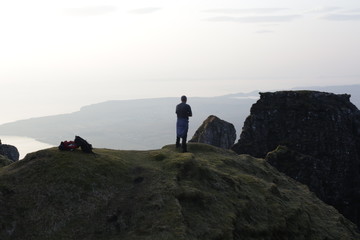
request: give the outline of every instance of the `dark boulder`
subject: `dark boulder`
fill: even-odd
[[[236,139],[236,131],[234,125],[218,118],[217,116],[210,115],[202,124],[197,130],[192,138],[189,142],[196,142],[208,144],[221,148],[228,149],[232,147]]]
[[[18,161],[20,156],[17,148],[14,146],[6,144],[0,144],[0,155],[2,155],[13,161]]]
[[[297,180],[308,185],[323,201],[334,206],[342,213],[360,226],[360,111],[350,101],[350,95],[344,94],[339,95],[330,93],[311,91],[282,91],[271,93],[260,93],[260,99],[252,106],[250,115],[245,121],[239,141],[232,149],[240,154],[249,154],[256,157],[265,157],[267,153],[274,150],[280,145],[286,146],[288,150],[279,149],[267,157],[268,161],[277,168]]]

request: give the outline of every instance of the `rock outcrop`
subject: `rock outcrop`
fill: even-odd
[[[230,149],[233,145],[236,139],[236,131],[234,125],[218,118],[217,116],[210,115],[202,124],[197,130],[192,138],[189,142],[196,142],[208,144],[221,148]]]
[[[13,161],[18,161],[20,156],[17,148],[14,146],[6,144],[0,144],[0,155],[2,155]]]
[[[271,93],[260,93],[261,98],[252,106],[250,115],[246,120],[238,143],[234,145],[233,150],[239,153],[245,153],[257,157],[265,157],[267,153],[274,150],[279,145],[287,146],[287,150],[279,149],[268,158],[269,162],[280,170],[301,182],[305,183],[325,202],[332,205],[348,218],[360,226],[360,111],[350,101],[350,95],[344,94],[340,95],[313,91],[283,91]]]

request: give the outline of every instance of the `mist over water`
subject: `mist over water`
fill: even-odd
[[[54,147],[54,146],[49,144],[38,141],[32,138],[27,137],[13,136],[6,136],[0,135],[0,137],[2,144],[6,144],[15,146],[18,150],[20,155],[19,159],[21,160],[22,159],[29,153],[44,149]]]

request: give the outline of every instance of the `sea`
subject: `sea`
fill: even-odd
[[[1,142],[2,144],[6,144],[14,146],[18,149],[20,155],[19,160],[23,159],[26,155],[26,154],[40,150],[53,147],[55,146],[42,142],[38,141],[35,139],[27,137],[17,136],[12,136],[0,135]]]

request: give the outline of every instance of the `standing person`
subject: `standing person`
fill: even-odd
[[[181,99],[181,103],[176,106],[177,121],[176,128],[177,129],[176,146],[177,148],[180,147],[180,137],[182,140],[182,144],[181,144],[183,152],[187,152],[187,144],[186,146],[188,128],[189,124],[189,119],[192,115],[192,111],[190,105],[186,104],[187,100],[187,96],[182,96]]]

